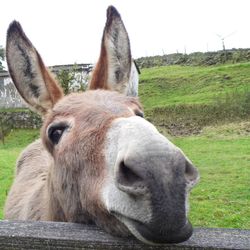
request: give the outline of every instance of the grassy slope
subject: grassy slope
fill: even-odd
[[[218,97],[234,91],[242,91],[246,89],[250,90],[250,63],[241,63],[243,64],[221,65],[220,66],[204,67],[172,66],[143,69],[140,78],[140,98],[146,110],[167,105],[180,104],[205,104],[212,103]]]
[[[250,120],[250,63],[240,63],[242,64],[223,65],[208,67],[171,66],[147,69],[143,70],[141,75],[140,94],[140,99],[144,106],[146,117],[156,125],[166,129],[170,134],[180,136],[180,135],[197,134],[206,126],[222,124],[230,122]]]
[[[16,160],[18,156],[24,147],[31,142],[36,138],[38,138],[39,134],[40,133],[36,130],[15,130],[10,133],[6,139],[5,145],[0,144],[0,220],[3,216],[3,207],[6,196],[12,182],[14,174],[14,169]]]

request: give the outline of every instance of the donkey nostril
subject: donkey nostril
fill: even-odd
[[[126,166],[124,162],[122,161],[119,166],[119,168],[117,174],[117,181],[120,185],[127,186],[131,186],[135,185],[140,182],[142,182],[142,178],[135,173],[130,167]]]
[[[142,174],[139,169],[136,168],[139,167],[133,164],[129,165],[126,165],[124,161],[122,161],[117,165],[116,169],[115,174],[116,185],[119,190],[124,192],[134,197],[143,196],[149,192],[148,188],[145,181],[142,176]]]

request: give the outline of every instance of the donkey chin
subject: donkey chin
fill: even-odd
[[[102,199],[106,209],[128,228],[131,234],[141,241],[148,244],[167,243],[176,243],[183,242],[192,236],[192,226],[187,218],[188,208],[188,194],[191,187],[195,185],[199,177],[197,170],[179,148],[174,145],[166,138],[159,133],[154,126],[145,120],[138,117],[131,117],[126,119],[120,118],[115,121],[108,133],[106,155],[107,168],[108,176],[104,185],[102,195]],[[138,141],[133,138],[144,138]]]
[[[134,236],[141,241],[147,244],[153,244],[174,243],[179,243],[188,240],[191,236],[193,231],[192,226],[188,220],[185,225],[177,231],[163,231],[153,227],[151,225],[143,224],[142,222],[131,219],[121,216],[117,216],[117,218],[121,220],[127,227]],[[156,226],[159,227],[159,225]]]

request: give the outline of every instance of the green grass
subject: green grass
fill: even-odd
[[[250,223],[249,218],[250,214],[249,210],[250,204],[250,188],[249,184],[250,180],[250,156],[249,152],[250,138],[250,122],[245,122],[241,123],[235,123],[217,127],[208,127],[203,130],[202,134],[198,136],[178,137],[171,137],[171,140],[182,149],[198,168],[201,176],[200,182],[193,190],[190,197],[190,217],[193,225],[203,227],[250,228]],[[38,137],[39,132],[36,130],[18,130],[13,132],[6,138],[6,144],[0,146],[0,218],[3,218],[3,207],[7,192],[13,180],[14,168],[16,159],[23,148],[29,143]]]
[[[145,110],[157,107],[163,107],[168,105],[181,104],[206,104],[213,103],[216,97],[223,97],[226,93],[230,93],[236,90],[238,91],[242,91],[250,88],[250,63],[243,63],[239,64],[225,65],[207,67],[177,66],[168,66],[145,69],[143,69],[140,78],[140,99],[144,105]]]
[[[188,156],[198,168],[201,176],[200,182],[193,190],[190,197],[191,199],[190,214],[191,220],[195,226],[204,227],[216,227],[239,228],[250,229],[250,184],[250,156],[249,151],[250,139],[250,135],[239,134],[226,129],[224,135],[220,127],[217,132],[212,129],[212,131],[208,129],[204,135],[173,139],[174,143],[180,147]],[[250,122],[247,127],[250,128]]]
[[[7,193],[12,183],[13,179],[16,159],[25,146],[34,140],[34,139],[39,137],[39,132],[36,130],[14,130],[7,136],[4,146],[0,141],[0,219],[3,218],[3,208]]]

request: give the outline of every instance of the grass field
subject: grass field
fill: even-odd
[[[172,137],[171,140],[182,149],[198,168],[201,175],[200,183],[193,189],[191,196],[190,213],[191,221],[196,226],[205,227],[250,228],[250,223],[249,219],[250,213],[249,209],[250,205],[250,156],[249,152],[250,138],[250,122],[238,124],[230,124],[226,126],[207,128],[200,136],[178,137]],[[3,207],[7,192],[12,182],[14,170],[15,161],[18,155],[25,146],[39,136],[37,130],[15,130],[6,138],[6,144],[0,146],[0,218],[3,218]]]
[[[250,122],[242,124],[240,124],[240,128],[235,124],[214,128],[207,128],[204,133],[198,136],[185,137],[181,138],[173,138],[173,140],[189,157],[199,169],[201,177],[200,182],[194,189],[191,195],[191,220],[196,226],[203,227],[216,227],[239,228],[250,228],[250,173],[250,156],[249,152],[250,140]],[[248,135],[245,134],[248,129]]]
[[[175,66],[146,69],[142,70],[140,89],[140,98],[145,108],[146,117],[156,124],[164,134],[171,133],[170,139],[181,148],[199,169],[201,176],[200,182],[193,190],[190,197],[190,217],[193,224],[200,227],[250,228],[250,117],[250,63],[227,65],[208,67],[191,67]],[[21,150],[40,133],[36,130],[15,130],[7,137],[5,146],[0,144],[0,220],[3,216],[2,210],[5,198],[12,181],[16,159]],[[173,129],[169,128],[169,123]]]

